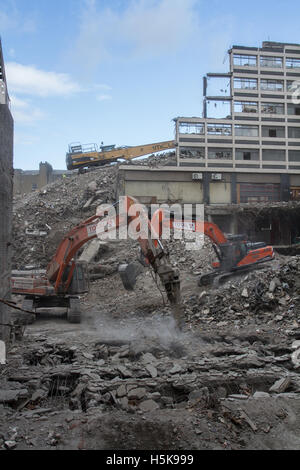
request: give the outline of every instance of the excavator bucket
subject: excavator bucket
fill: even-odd
[[[134,262],[133,263],[120,265],[118,269],[123,285],[126,290],[133,291],[135,286],[138,275],[142,272],[143,269],[140,263]]]

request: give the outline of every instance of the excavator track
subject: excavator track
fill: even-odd
[[[228,272],[219,272],[221,271],[211,272],[203,275],[198,278],[198,287],[208,286],[212,286],[213,288],[217,288],[231,278],[237,277],[247,273],[261,269],[262,269],[266,266],[261,262],[256,264],[249,266],[241,268]]]

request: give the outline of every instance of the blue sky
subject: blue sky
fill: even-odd
[[[293,0],[254,0],[247,2],[232,0],[96,0],[0,0],[0,32],[5,59],[8,85],[15,125],[14,167],[25,169],[37,169],[40,161],[49,161],[55,169],[65,169],[65,155],[70,142],[136,145],[172,139],[174,135],[173,118],[177,116],[202,116],[202,77],[208,72],[228,71],[227,51],[234,44],[260,47],[263,40],[300,43],[299,19],[300,15],[300,2]]]

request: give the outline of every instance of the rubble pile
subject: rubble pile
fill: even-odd
[[[157,443],[157,448],[244,448],[256,436],[255,446],[259,449],[265,435],[266,449],[277,435],[283,436],[282,427],[287,416],[292,420],[300,411],[300,256],[276,256],[275,260],[245,274],[239,274],[220,285],[198,287],[197,276],[211,270],[215,255],[210,239],[205,238],[203,246],[188,249],[191,240],[177,240],[173,238],[162,242],[170,257],[171,263],[179,269],[186,324],[182,332],[175,329],[166,297],[151,270],[144,267],[133,292],[125,291],[117,271],[118,265],[136,260],[139,255],[139,245],[131,240],[102,241],[95,239],[78,255],[88,263],[94,280],[88,293],[81,296],[82,324],[69,324],[60,312],[37,312],[37,321],[31,325],[23,325],[21,332],[10,347],[7,363],[0,369],[0,449],[49,448],[64,449],[74,445],[73,431],[78,438],[75,448],[82,449],[91,446],[106,448],[136,448]],[[113,204],[118,164],[62,179],[14,202],[14,268],[44,268],[64,235],[72,228],[95,213],[96,207],[103,202]],[[293,439],[300,435],[297,423],[293,429]],[[175,156],[171,153],[164,156],[165,165]],[[149,162],[162,164],[161,157],[153,157]],[[127,164],[142,164],[137,160]]]
[[[59,396],[65,399],[65,408],[85,410],[94,407],[100,407],[103,411],[115,407],[130,412],[147,412],[160,408],[188,407],[191,403],[203,401],[203,406],[209,406],[213,397],[217,399],[229,397],[237,398],[236,394],[244,394],[248,397],[252,396],[258,391],[269,393],[300,393],[300,380],[297,368],[292,361],[293,339],[288,344],[279,342],[274,344],[262,342],[258,336],[255,342],[249,337],[240,338],[227,336],[226,341],[190,336],[173,339],[163,345],[158,337],[151,336],[129,340],[116,340],[108,338],[94,342],[85,347],[81,344],[72,345],[47,339],[41,335],[33,340],[27,339],[26,352],[22,357],[12,353],[13,365],[5,379],[1,378],[1,389],[0,402],[30,416],[38,413],[38,407],[49,408],[52,398]],[[290,369],[289,380],[284,383],[276,384],[282,377],[286,368]]]
[[[177,240],[171,235],[171,239],[164,244],[169,254],[172,265],[177,267],[182,270],[195,274],[195,275],[205,273],[203,272],[211,271],[213,261],[216,261],[216,255],[209,238],[204,237],[203,242],[197,249],[190,249],[190,244],[195,243],[191,239],[185,238],[181,240]]]
[[[169,411],[194,413],[194,434],[200,424],[196,417],[207,416],[211,426],[216,426],[216,422],[229,423],[232,417],[227,403],[257,403],[268,398],[300,399],[299,365],[293,361],[293,351],[299,347],[299,342],[291,338],[287,341],[273,335],[227,334],[226,338],[216,335],[212,337],[193,333],[175,334],[162,318],[161,325],[144,330],[142,336],[136,329],[121,338],[121,328],[116,325],[114,336],[106,331],[97,333],[98,339],[63,341],[33,331],[25,336],[23,347],[16,345],[10,352],[9,365],[0,378],[0,401],[1,415],[6,417],[6,426],[13,422],[16,430],[0,434],[0,448],[16,448],[25,443],[32,447],[36,446],[35,439],[29,438],[27,433],[15,426],[24,419],[29,427],[65,412],[74,413],[68,423],[90,413],[104,417],[105,413],[122,412],[127,415],[145,419],[157,411],[161,413]],[[62,430],[56,434],[52,429],[52,434],[47,437],[46,445],[58,447],[62,438]],[[243,423],[248,428],[250,418],[234,409],[233,416],[240,420],[239,429]],[[259,429],[257,422],[252,425]]]
[[[60,179],[38,191],[28,195],[21,199],[17,198],[14,205],[13,228],[13,265],[15,269],[23,269],[27,264],[36,267],[45,267],[53,255],[59,243],[65,234],[79,223],[95,214],[96,209],[100,203],[114,203],[115,182],[117,170],[117,166],[109,166],[95,171],[80,175],[76,173],[70,177]]]
[[[203,321],[221,326],[226,326],[230,320],[241,327],[252,323],[269,325],[275,322],[279,327],[284,325],[287,327],[296,328],[300,327],[300,316],[299,312],[300,302],[300,256],[294,256],[271,262],[262,268],[244,275],[233,278],[217,288],[207,289],[202,288],[202,292],[186,300],[188,318],[193,322]]]
[[[25,267],[44,268],[50,260],[63,236],[72,228],[84,220],[95,214],[96,208],[103,203],[114,203],[118,168],[120,164],[115,164],[92,169],[83,174],[75,173],[46,186],[40,190],[27,195],[16,196],[14,201],[13,222],[13,269],[21,269]],[[148,165],[152,166],[174,164],[175,152],[167,152],[161,155],[152,155],[147,158],[124,163],[132,165]]]
[[[177,161],[175,152],[171,152],[165,152],[161,154],[153,154],[148,157],[144,158],[139,158],[126,162],[126,164],[146,166],[154,167],[165,166],[169,166],[176,165]]]

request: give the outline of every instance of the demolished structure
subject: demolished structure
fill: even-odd
[[[170,321],[170,308],[156,278],[144,267],[134,292],[125,291],[118,273],[118,266],[140,256],[138,244],[127,240],[97,240],[78,256],[88,264],[91,280],[89,292],[81,296],[83,319],[81,325],[69,324],[60,312],[41,311],[36,323],[24,326],[22,340],[14,343],[0,378],[0,449],[66,450],[101,449],[105,450],[186,449],[299,449],[300,357],[300,257],[276,255],[276,259],[261,266],[260,270],[241,275],[218,287],[198,286],[197,277],[209,269],[215,253],[208,237],[200,250],[187,250],[185,240],[171,239],[168,244],[170,263],[180,271],[181,289],[186,325],[185,331],[178,332]],[[205,134],[177,133],[177,152],[135,163],[109,165],[81,174],[75,173],[26,195],[15,194],[13,214],[13,268],[27,271],[45,268],[65,233],[85,219],[94,216],[99,205],[106,203],[114,205],[121,194],[130,195],[147,204],[158,202],[205,203],[207,219],[216,223],[225,232],[247,231],[250,239],[289,245],[298,235],[300,203],[286,196],[300,176],[287,160],[274,163],[262,158],[265,144],[256,144],[257,137],[246,136],[237,148],[259,146],[259,160],[233,159],[209,158],[209,148],[233,146],[233,136],[209,137],[208,130],[213,122],[206,118],[196,118],[204,126]],[[268,124],[289,128],[289,118],[268,116],[265,122],[260,112],[256,125],[253,111],[244,119],[226,118],[224,125],[229,125],[233,134],[236,120],[261,129]],[[257,57],[278,53],[284,61],[298,46],[280,46],[284,52],[267,51],[265,44],[262,49],[250,49],[258,67],[263,67]],[[180,153],[186,145],[193,148],[204,147],[204,158]],[[241,185],[257,183],[251,190],[250,200],[238,200],[245,188]],[[258,72],[251,59],[249,66],[240,64],[249,73]],[[286,139],[285,152],[298,141]],[[22,298],[14,295],[15,306],[22,306]],[[2,234],[0,249],[10,241]],[[279,136],[269,138],[275,146]],[[286,167],[271,169],[274,164]],[[265,98],[258,96],[260,106]],[[249,101],[246,95],[239,100]],[[296,230],[291,234],[291,224]]]
[[[122,166],[120,170],[120,193],[133,194],[146,203],[157,202],[205,204],[208,220],[216,223],[223,231],[236,234],[246,230],[247,235],[255,240],[277,245],[282,244],[287,245],[295,243],[300,235],[299,215],[290,201],[298,201],[300,192],[300,106],[297,100],[300,76],[300,44],[264,42],[261,48],[244,46],[233,46],[229,51],[230,71],[225,73],[208,73],[204,78],[204,100],[203,117],[179,117],[175,119],[176,135],[176,163],[172,167],[164,168],[159,167],[147,169],[135,166]],[[264,206],[277,205],[278,201],[284,203],[285,218],[269,209],[264,214],[260,211],[260,218],[247,223],[256,203],[260,209]],[[237,212],[237,203],[241,209]]]

